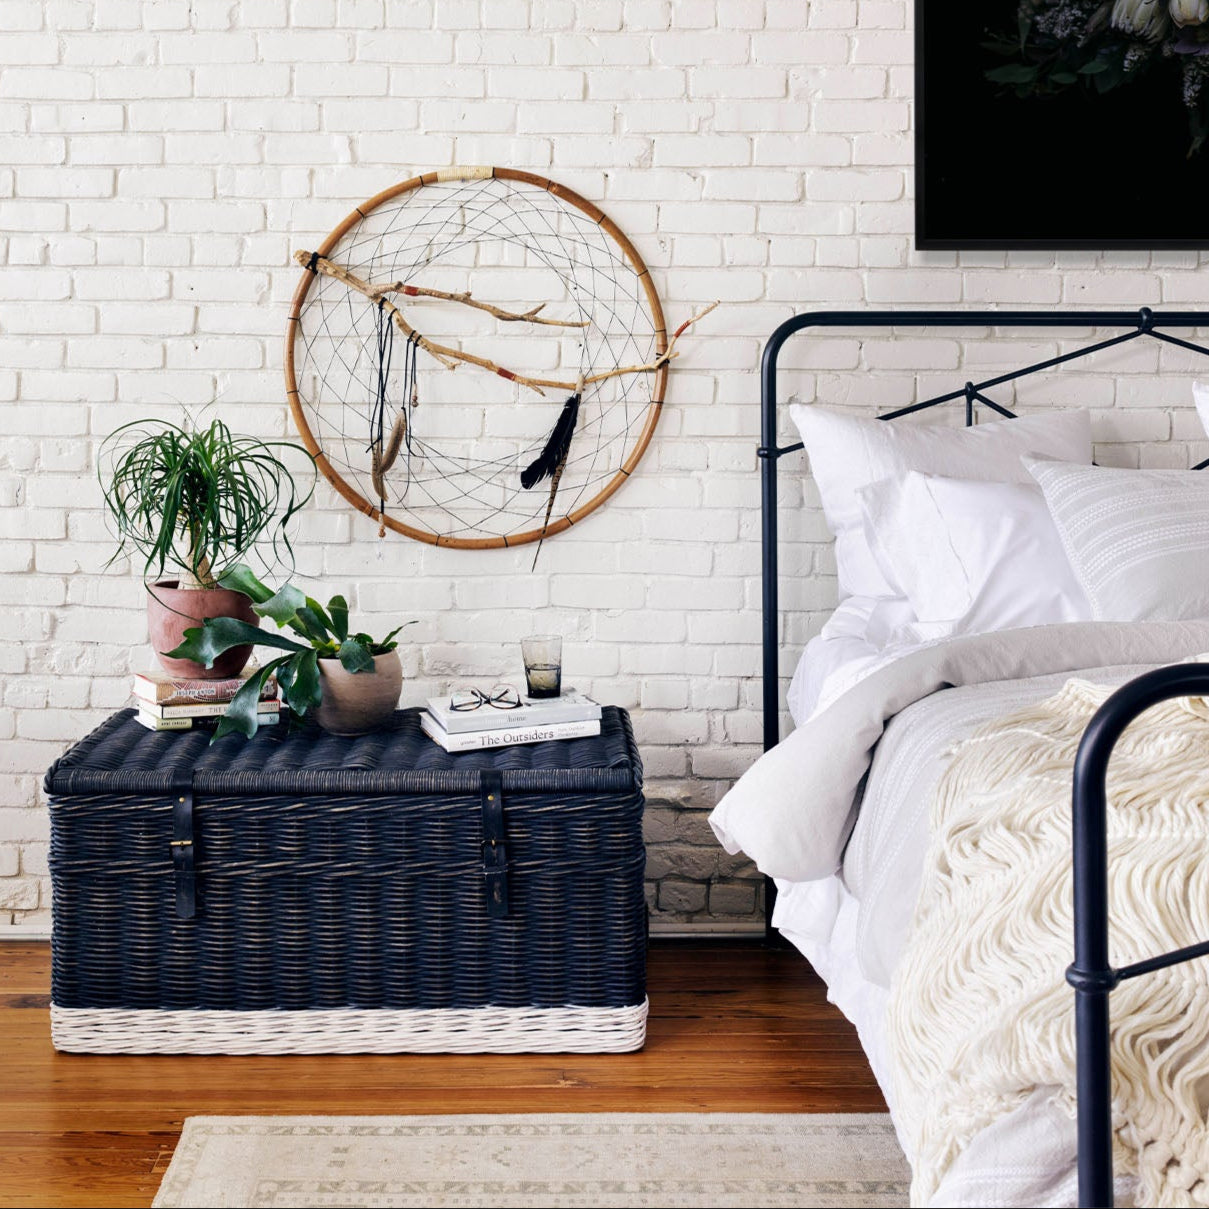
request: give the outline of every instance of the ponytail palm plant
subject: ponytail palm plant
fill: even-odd
[[[288,530],[294,515],[308,502],[314,490],[314,463],[303,447],[287,441],[267,441],[234,434],[224,422],[216,418],[205,428],[193,430],[167,421],[135,421],[116,430],[102,444],[98,471],[107,508],[116,531],[117,547],[110,563],[132,548],[143,556],[143,577],[161,577],[170,566],[180,572],[180,588],[213,590],[226,572],[242,562],[265,539],[269,554],[262,561],[293,562]],[[301,489],[280,454],[297,453],[307,460],[311,479]]]

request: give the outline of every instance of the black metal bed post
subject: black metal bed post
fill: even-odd
[[[763,354],[761,372],[761,444],[756,453],[760,459],[762,508],[762,700],[763,750],[768,751],[779,742],[779,652],[777,463],[781,454],[777,444],[777,361],[780,349],[789,334],[788,325],[782,324],[768,340]],[[776,900],[775,882],[769,877],[765,877],[765,943],[778,943],[778,938],[771,921]]]
[[[1072,846],[1074,881],[1075,959],[1065,974],[1075,993],[1077,1068],[1079,1205],[1086,1207],[1112,1207],[1113,1201],[1109,995],[1120,981],[1209,954],[1208,941],[1115,969],[1109,961],[1108,922],[1107,804],[1106,777],[1112,750],[1129,723],[1152,706],[1175,697],[1209,694],[1209,664],[1190,663],[1161,668],[1138,677],[1113,693],[1093,716],[1080,742],[1074,766],[1073,787]]]

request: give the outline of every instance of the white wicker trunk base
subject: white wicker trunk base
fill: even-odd
[[[616,1008],[570,1006],[561,1008],[502,1007],[425,1010],[372,1010],[346,1009],[226,1011],[220,1010],[144,1010],[65,1008],[51,1005],[52,1040],[56,1049],[66,1052],[244,1054],[631,1052],[644,1045],[648,1000],[640,1004]]]

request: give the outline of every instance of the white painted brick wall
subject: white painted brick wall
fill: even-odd
[[[372,561],[373,527],[325,492],[306,518],[298,565],[327,591],[345,589],[373,626],[400,612],[421,619],[403,653],[412,700],[463,674],[516,676],[516,642],[543,609],[543,626],[563,631],[570,679],[633,712],[648,770],[651,899],[664,923],[753,921],[759,904],[749,868],[714,845],[704,813],[758,751],[758,522],[756,369],[764,336],[797,309],[868,305],[1205,305],[1209,292],[1197,253],[917,253],[912,251],[911,34],[908,0],[216,0],[0,0],[0,677],[0,920],[45,923],[47,820],[39,776],[66,744],[124,701],[129,671],[148,662],[138,580],[101,569],[109,553],[92,466],[97,439],[122,421],[220,397],[228,417],[250,432],[286,435],[279,343],[297,273],[290,250],[314,245],[357,201],[415,172],[456,163],[502,163],[546,173],[599,201],[635,241],[653,269],[672,322],[718,296],[726,304],[686,340],[659,432],[635,480],[592,519],[548,544],[533,576],[530,550],[461,554],[394,540],[382,565]],[[1104,461],[1179,466],[1209,452],[1189,406],[1187,357],[1150,346],[1032,386],[1024,404],[1092,406]],[[980,368],[1057,348],[1049,336],[962,343],[949,334],[865,342],[835,334],[790,346],[786,386],[804,397],[868,408],[893,405]],[[833,558],[813,488],[790,458],[784,483],[785,674],[835,598]]]

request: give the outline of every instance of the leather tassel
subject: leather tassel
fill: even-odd
[[[527,490],[559,471],[565,465],[577,420],[581,396],[577,393],[568,398],[546,444],[541,453],[521,474],[521,486]]]

